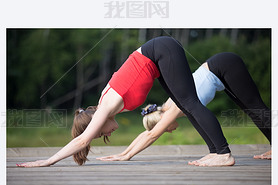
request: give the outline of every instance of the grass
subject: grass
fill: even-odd
[[[66,126],[60,128],[55,125],[48,125],[46,124],[42,127],[23,127],[25,126],[17,127],[11,127],[7,128],[7,147],[58,147],[65,146],[71,139],[70,130],[71,132],[72,117],[68,115]],[[239,125],[234,124],[236,121],[231,118],[227,119],[218,118],[221,124],[222,122],[222,128],[225,136],[229,144],[268,144],[268,141],[256,126],[249,120],[245,120],[246,123]],[[107,144],[111,146],[129,145],[136,136],[145,130],[142,124],[142,117],[138,114],[130,112],[128,113],[124,113],[117,115],[116,119],[119,124],[119,129],[114,132],[110,138],[111,143]],[[185,145],[206,144],[191,124],[186,118],[178,118],[179,126],[177,130],[172,133],[165,133],[153,144],[158,145]],[[105,145],[102,139],[97,139],[92,141],[91,146],[101,146]]]

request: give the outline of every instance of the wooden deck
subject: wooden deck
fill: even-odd
[[[223,185],[236,184],[264,185],[271,184],[271,160],[258,160],[252,159],[252,155],[262,153],[269,149],[269,145],[231,145],[231,149],[236,160],[236,165],[231,167],[200,167],[187,165],[187,162],[198,158],[207,153],[206,147],[198,145],[184,146],[153,146],[136,156],[130,161],[105,162],[96,160],[96,157],[119,153],[123,151],[126,147],[95,147],[89,156],[90,161],[83,166],[76,165],[71,158],[63,160],[50,167],[36,168],[18,168],[15,164],[32,160],[44,159],[50,156],[61,148],[7,148],[7,185],[24,185],[55,184],[59,185],[80,184],[84,185],[87,184],[105,184],[110,185],[117,184],[122,185],[145,184],[149,185],[154,184],[178,185],[179,184],[210,184],[214,185],[219,184]]]

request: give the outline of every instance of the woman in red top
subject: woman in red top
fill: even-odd
[[[17,166],[26,167],[49,166],[73,154],[75,162],[81,165],[86,162],[91,140],[103,136],[105,141],[118,126],[114,118],[116,114],[125,111],[130,111],[143,104],[153,84],[153,81],[157,78],[162,86],[177,106],[166,112],[162,119],[158,122],[156,127],[150,131],[140,140],[140,144],[133,148],[132,153],[136,154],[145,149],[163,134],[166,129],[174,123],[179,111],[174,109],[180,109],[189,119],[196,129],[201,127],[206,133],[216,148],[217,156],[217,166],[226,166],[234,164],[234,159],[231,155],[227,142],[223,134],[219,123],[215,116],[200,102],[197,96],[193,79],[184,51],[180,43],[173,38],[164,36],[155,38],[142,45],[139,49],[132,53],[118,71],[114,74],[102,93],[99,103],[97,107],[89,107],[85,110],[79,109],[75,112],[75,116],[72,131],[72,135],[74,139],[53,156],[46,160],[24,163]],[[207,164],[207,166],[215,166],[213,165]]]

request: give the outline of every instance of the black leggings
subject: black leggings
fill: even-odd
[[[183,112],[188,118],[196,129],[198,131],[205,141],[209,139],[213,143],[208,143],[209,149],[215,146],[217,154],[221,154],[230,153],[230,148],[229,150],[228,144],[224,136],[219,123],[215,116],[200,102],[197,96],[195,87],[192,75],[186,58],[185,53],[180,43],[171,37],[166,37],[164,36],[155,38],[142,45],[141,50],[143,55],[151,59],[156,65],[160,72],[160,76],[158,79],[162,86],[176,104]],[[203,132],[199,132],[202,130]]]
[[[225,91],[229,96],[253,121],[269,141],[271,144],[271,113],[270,109],[266,106],[262,100],[259,92],[243,61],[239,56],[232,53],[220,53],[211,57],[207,61],[210,71],[214,73],[221,81],[225,87]]]

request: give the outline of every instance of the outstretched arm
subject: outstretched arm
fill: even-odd
[[[59,151],[47,160],[41,160],[33,162],[29,162],[18,165],[16,166],[23,167],[38,167],[49,166],[53,164],[78,152],[84,148],[90,143],[93,138],[97,137],[103,124],[104,124],[109,114],[105,108],[101,108],[97,110],[93,116],[91,121],[83,133],[79,136],[75,138]]]
[[[128,154],[139,141],[145,136],[146,132],[147,132],[149,131],[145,131],[143,132],[136,137],[128,147],[127,149],[122,152],[123,153],[108,156],[104,157],[96,158],[99,160],[105,161],[112,160],[119,160],[123,161],[130,160],[132,156],[130,158]]]
[[[135,145],[137,145],[137,144],[144,136],[147,131],[142,132],[140,135],[137,136],[135,140],[133,140],[133,141],[125,151],[120,154],[125,155],[127,154],[132,150]]]
[[[40,160],[32,162],[23,163],[21,164],[17,164],[17,166],[22,167],[43,167],[52,165],[59,161],[72,155],[83,149],[85,146],[86,148],[86,142],[83,141],[81,137],[77,137],[70,142],[58,152],[48,159],[44,160]]]
[[[49,166],[53,164],[78,152],[90,144],[91,140],[94,138],[98,138],[102,127],[108,118],[113,116],[121,110],[123,105],[123,101],[121,97],[112,89],[107,92],[106,96],[104,96],[102,102],[98,107],[97,111],[96,111],[87,127],[83,133],[74,139],[70,142],[53,156],[46,160],[42,160],[33,162],[29,162],[18,165],[16,166],[25,167],[34,167]]]
[[[162,118],[151,131],[145,131],[138,136],[130,145],[125,151],[120,154],[99,158],[98,157],[99,160],[110,161],[128,160],[132,158],[135,155],[151,145],[154,142],[163,134],[168,127],[178,116],[180,112],[180,110],[175,106],[171,106],[171,108],[166,111],[163,115]]]

